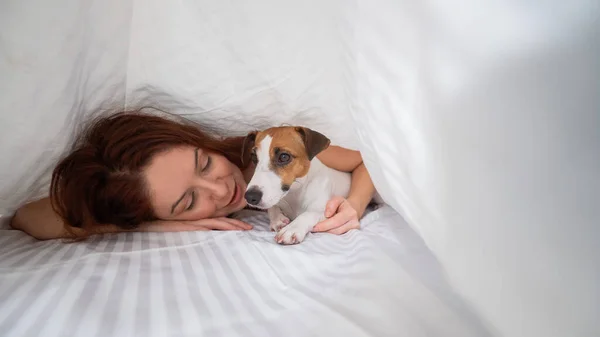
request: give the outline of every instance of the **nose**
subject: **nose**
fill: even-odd
[[[255,187],[254,187],[250,189],[245,193],[245,198],[248,203],[252,205],[258,205],[261,199],[263,194],[262,191]]]

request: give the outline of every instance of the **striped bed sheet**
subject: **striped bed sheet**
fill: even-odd
[[[255,230],[243,232],[122,233],[92,238],[85,242],[66,244],[60,241],[37,242],[17,230],[1,230],[0,238],[0,336],[144,336],[242,336],[247,337],[286,336],[472,336],[483,337],[491,334],[446,282],[439,266],[420,238],[395,211],[386,206],[366,215],[362,221],[362,228],[343,235],[310,234],[301,245],[281,246],[272,241],[274,234],[268,230],[268,219],[263,212],[245,211],[238,216],[255,226]]]

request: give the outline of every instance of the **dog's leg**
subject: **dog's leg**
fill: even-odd
[[[277,232],[282,228],[289,224],[290,222],[289,218],[284,215],[281,210],[278,206],[274,206],[270,208],[267,210],[270,222],[270,227],[271,231],[273,231]]]
[[[323,212],[317,212],[307,211],[301,214],[288,225],[279,230],[275,237],[276,242],[287,245],[292,244],[296,244],[302,242],[306,236],[318,222],[325,218]]]

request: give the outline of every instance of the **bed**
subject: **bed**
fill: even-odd
[[[0,235],[0,330],[3,336],[141,336],[257,336],[430,336],[484,337],[490,335],[477,317],[446,282],[437,262],[418,236],[394,210],[387,206],[366,214],[362,221],[362,228],[343,235],[313,234],[299,246],[280,246],[273,241],[274,234],[268,230],[268,219],[263,212],[245,210],[237,215],[255,226],[255,230],[244,232],[131,233],[93,237],[84,243],[64,243],[60,241],[37,242],[18,231],[4,229]]]
[[[326,134],[334,145],[359,150],[377,190],[389,206],[366,215],[362,229],[343,236],[312,235],[300,246],[282,247],[272,243],[272,234],[264,230],[264,215],[246,214],[258,229],[247,233],[124,234],[95,238],[85,243],[36,242],[17,231],[0,230],[0,335],[14,336],[196,336],[434,336],[581,337],[600,336],[600,206],[600,94],[599,6],[597,0],[546,1],[535,3],[521,1],[281,0],[227,1],[203,0],[4,0],[0,2],[0,223],[10,217],[21,204],[47,195],[52,169],[89,118],[107,112],[151,106],[197,121],[220,136],[243,136],[249,131],[282,124],[302,125]]]

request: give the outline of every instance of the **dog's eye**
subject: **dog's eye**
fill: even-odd
[[[252,152],[250,156],[251,161],[256,165],[258,163],[258,159],[256,153],[254,152]]]
[[[280,153],[278,157],[278,163],[281,164],[286,164],[291,160],[291,156],[289,154],[285,153]]]

